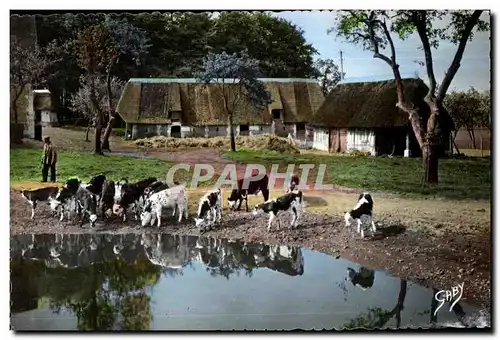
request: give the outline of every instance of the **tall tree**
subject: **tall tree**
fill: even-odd
[[[267,13],[234,12],[223,12],[215,19],[208,41],[214,53],[225,52],[229,54],[247,50],[250,57],[259,60],[262,74],[266,77],[288,77],[301,78],[314,76],[313,56],[318,53],[312,45],[307,43],[304,37],[304,31],[287,20],[275,17]]]
[[[426,183],[438,183],[438,153],[442,138],[444,132],[452,130],[453,124],[443,105],[446,93],[459,68],[467,42],[473,37],[473,30],[483,31],[488,29],[489,24],[479,18],[483,11],[436,11],[418,10],[389,12],[384,10],[373,10],[369,11],[345,11],[337,17],[337,26],[328,32],[336,31],[337,35],[346,38],[350,43],[361,44],[364,48],[373,52],[373,57],[382,60],[392,69],[397,87],[398,107],[409,115],[410,123],[423,154]],[[396,50],[391,32],[396,33],[401,39],[405,39],[413,33],[417,33],[421,41],[425,59],[425,64],[429,81],[429,90],[425,100],[429,107],[429,112],[422,112],[405,98],[404,88],[396,56]],[[439,87],[435,79],[432,52],[432,48],[439,48],[439,42],[445,40],[450,41],[458,46],[453,59]],[[444,18],[448,14],[451,22],[443,29],[436,27],[436,22]],[[388,54],[384,54],[384,48],[389,47]]]
[[[318,59],[315,63],[315,67],[317,71],[316,78],[320,83],[321,88],[324,96],[326,96],[335,86],[342,78],[342,76],[345,76],[345,73],[342,75],[337,64],[331,59]]]
[[[33,48],[29,48],[22,45],[16,36],[11,35],[10,40],[10,86],[11,94],[10,99],[11,109],[13,113],[13,119],[15,123],[19,123],[19,100],[21,96],[27,89],[28,85],[39,86],[43,85],[47,71],[57,60],[49,58],[48,55],[53,55],[52,51],[58,46],[54,44],[50,44],[47,48],[43,49],[37,45]]]
[[[225,109],[228,119],[228,126],[230,133],[231,150],[236,152],[236,147],[233,126],[233,114],[242,100],[249,100],[254,107],[265,109],[271,102],[271,96],[261,81],[257,79],[260,75],[259,61],[251,58],[244,52],[240,53],[239,55],[235,53],[231,55],[224,52],[220,54],[209,53],[204,60],[203,69],[197,77],[200,81],[211,86],[215,86],[223,99]]]
[[[70,101],[72,110],[82,115],[87,122],[86,141],[90,141],[88,137],[91,125],[101,116],[105,115],[109,106],[107,91],[107,82],[102,80],[102,78],[97,78],[92,81],[89,77],[82,76],[80,82],[80,89],[71,97]],[[111,79],[112,106],[115,107],[122,92],[125,85],[125,82],[115,77]],[[97,108],[90,103],[98,103]],[[92,86],[94,86],[94,91],[92,90]]]
[[[466,92],[459,91],[461,92],[454,91],[447,95],[445,101],[445,105],[453,120],[457,129],[465,129],[468,133],[474,149],[476,148],[475,130],[478,128],[488,127],[489,115],[490,115],[489,104],[489,96],[479,92],[472,87]]]
[[[149,47],[148,40],[144,31],[133,26],[123,21],[118,21],[112,18],[107,17],[105,22],[97,25],[92,26],[82,31],[79,36],[77,44],[78,48],[78,60],[80,65],[90,77],[93,82],[96,77],[102,76],[106,77],[108,102],[108,116],[99,116],[96,122],[96,141],[95,152],[102,155],[102,150],[109,150],[109,139],[115,118],[115,113],[112,103],[112,99],[111,80],[115,65],[119,62],[121,58],[127,57],[132,59],[136,64],[140,64],[141,57],[146,53]],[[107,117],[107,126],[102,141],[102,146],[100,143],[100,135],[104,124]],[[92,103],[97,108],[99,103]],[[92,91],[96,91],[92,84]],[[99,112],[96,108],[94,112]]]

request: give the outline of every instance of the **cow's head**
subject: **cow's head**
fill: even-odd
[[[242,194],[239,190],[235,189],[233,189],[228,199],[228,205],[230,210],[234,210],[242,199],[244,198]]]
[[[97,219],[97,215],[95,214],[91,214],[89,218],[91,227],[94,227],[96,223]]]
[[[54,215],[59,212],[60,209],[62,204],[60,201],[52,197],[49,197],[49,204],[53,215]]]
[[[154,220],[152,218],[153,215],[151,211],[143,210],[140,215],[141,223],[142,227],[144,227],[151,223],[151,226],[154,222]]]
[[[195,223],[195,226],[198,228],[202,227],[204,223],[205,220],[202,218],[195,217],[194,219]]]

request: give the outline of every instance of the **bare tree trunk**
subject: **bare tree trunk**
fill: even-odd
[[[230,132],[230,139],[231,151],[235,152],[236,151],[235,138],[233,127],[233,120],[232,113],[228,114],[228,125]]]
[[[473,149],[476,149],[476,142],[474,129],[472,128],[470,131],[472,141],[472,145]]]
[[[454,133],[453,131],[453,136],[452,141],[453,145],[455,148],[457,152],[457,154],[461,154],[460,153],[459,149],[455,141],[456,137],[458,132],[456,130]]]
[[[95,131],[95,154],[103,155],[101,154],[103,154],[101,146],[102,123],[102,115],[100,112],[96,118]]]
[[[88,123],[86,130],[86,134],[85,141],[87,142],[91,141],[89,139],[89,134],[91,126],[92,120],[92,118],[89,118]]]
[[[111,69],[114,62],[114,58],[108,69],[107,78],[107,89],[109,117],[106,129],[103,138],[102,145],[102,149],[110,151],[109,138],[111,134],[114,121],[115,121],[115,114],[112,106],[112,102],[111,79]]]
[[[432,299],[431,301],[430,320],[431,325],[433,325],[437,323],[437,315],[438,314],[434,315],[438,305],[438,302],[436,298],[435,299],[436,294],[438,291],[437,289],[433,289]]]

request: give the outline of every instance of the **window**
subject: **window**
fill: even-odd
[[[283,110],[279,109],[273,109],[272,112],[273,119],[281,119],[281,111]]]
[[[219,132],[219,127],[216,127],[216,132]]]
[[[296,138],[299,139],[305,139],[306,133],[305,124],[303,123],[297,123],[296,126]]]

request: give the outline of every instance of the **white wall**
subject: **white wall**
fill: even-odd
[[[313,148],[319,150],[325,151],[329,151],[329,130],[325,128],[317,127],[314,128],[314,133]]]
[[[374,155],[375,151],[375,131],[368,129],[349,129],[347,133],[347,152],[350,152],[356,150],[365,152],[369,152]]]

